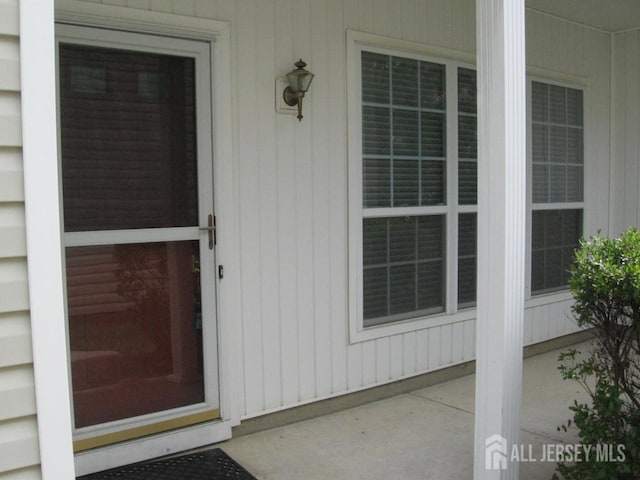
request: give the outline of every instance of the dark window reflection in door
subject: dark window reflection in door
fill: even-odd
[[[60,45],[60,87],[62,168],[65,232],[190,226],[197,225],[198,219],[194,60],[190,58],[72,45]]]
[[[198,241],[174,242],[66,248],[66,255],[71,357],[75,419],[77,428],[179,407],[204,401],[202,362],[202,332],[200,302]]]
[[[59,45],[61,152],[65,234],[75,233],[73,246],[66,249],[68,315],[75,424],[79,428],[205,402],[200,298],[199,243],[195,237],[175,237],[176,227],[198,226],[195,60],[191,58],[80,45],[63,44]],[[139,238],[149,238],[148,243],[126,243],[125,231],[146,230]],[[90,245],[83,246],[84,232],[92,232]]]

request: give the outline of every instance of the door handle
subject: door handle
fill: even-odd
[[[199,227],[199,231],[208,231],[208,245],[210,250],[213,250],[216,239],[215,236],[216,231],[215,218],[212,214],[208,214],[208,226],[204,227]]]

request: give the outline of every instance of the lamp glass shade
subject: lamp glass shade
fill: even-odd
[[[297,69],[293,70],[287,74],[288,82],[293,92],[306,92],[308,89],[314,76],[314,74],[302,68]]]

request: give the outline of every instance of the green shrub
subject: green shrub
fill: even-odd
[[[573,308],[579,326],[592,328],[595,336],[592,350],[584,357],[573,349],[560,355],[562,377],[578,381],[591,396],[591,405],[576,403],[570,408],[573,412],[573,423],[579,430],[580,441],[585,445],[623,445],[624,460],[616,462],[598,462],[594,456],[583,462],[558,464],[557,471],[567,480],[601,479],[614,480],[640,479],[640,233],[633,227],[617,238],[609,239],[598,236],[582,241],[571,270],[570,287],[575,300]]]

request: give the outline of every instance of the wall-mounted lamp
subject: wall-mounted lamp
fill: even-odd
[[[286,104],[290,106],[293,106],[297,105],[298,109],[297,117],[300,122],[303,117],[302,112],[302,100],[309,88],[314,76],[314,74],[304,69],[306,67],[306,63],[301,59],[294,64],[297,68],[289,72],[286,76],[289,84],[283,91],[283,98]]]

